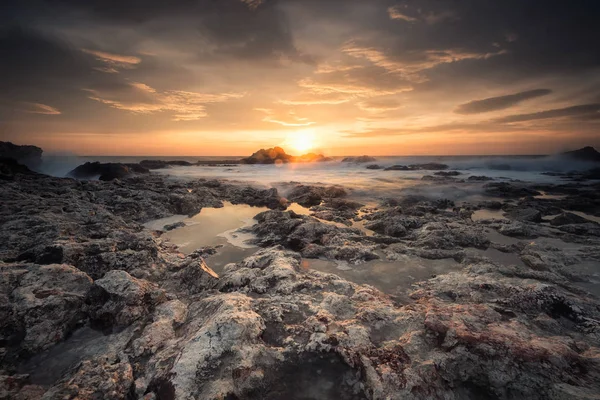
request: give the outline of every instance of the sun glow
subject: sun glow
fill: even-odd
[[[313,130],[300,130],[289,134],[285,142],[285,146],[288,146],[292,150],[298,153],[299,156],[309,151],[315,147],[315,134]]]

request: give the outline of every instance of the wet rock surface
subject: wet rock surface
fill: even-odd
[[[14,399],[282,399],[563,399],[592,398],[600,392],[600,283],[597,277],[600,260],[598,224],[586,217],[568,212],[578,207],[595,216],[599,212],[596,186],[569,188],[553,185],[544,192],[570,191],[566,198],[537,198],[539,191],[521,182],[498,182],[478,188],[492,197],[470,203],[409,194],[367,206],[351,197],[351,191],[339,187],[290,184],[283,200],[278,191],[207,180],[173,180],[150,173],[107,182],[64,179],[17,173],[0,186],[0,316],[0,397]],[[266,206],[273,209],[257,215],[250,230],[262,248],[253,255],[226,266],[217,276],[210,268],[210,259],[220,248],[203,248],[187,256],[139,223],[176,214],[195,214],[205,207],[220,207],[223,201]],[[372,259],[387,262],[412,257],[423,259],[453,259],[460,263],[454,270],[416,282],[407,290],[391,294],[306,267],[306,258],[318,258],[367,267]],[[312,216],[285,211],[287,200],[310,204]],[[506,218],[472,219],[474,211],[491,210]],[[53,374],[41,374],[51,361],[60,365]],[[475,185],[458,181],[452,185]]]

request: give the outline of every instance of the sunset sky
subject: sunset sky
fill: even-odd
[[[262,147],[282,146],[292,153],[317,150],[328,155],[497,154],[541,154],[590,145],[600,147],[600,2],[596,0],[422,0],[418,1],[360,0],[3,0],[0,9],[0,140],[39,145],[49,152],[62,151],[86,155],[246,155]]]

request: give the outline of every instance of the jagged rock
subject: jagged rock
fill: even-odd
[[[365,155],[361,156],[349,157],[342,159],[342,162],[353,163],[364,163],[373,162],[377,161],[377,159],[373,157]]]
[[[487,194],[495,196],[513,198],[517,197],[536,196],[542,194],[535,190],[519,185],[509,183],[505,182],[495,182],[484,185],[484,189]]]
[[[367,164],[366,169],[373,170],[379,170],[384,168],[377,164],[370,164],[372,165],[368,165]]]
[[[471,176],[466,180],[471,181],[481,182],[490,181],[494,180],[493,178],[486,176]]]
[[[120,356],[111,355],[108,357],[101,357],[97,359],[87,360],[83,362],[70,374],[51,388],[43,395],[42,400],[63,399],[100,400],[124,400],[128,398],[133,382],[133,368],[126,359],[121,359]]]
[[[114,270],[105,274],[103,278],[95,281],[86,300],[88,307],[88,312],[92,321],[100,327],[105,328],[118,328],[127,326],[137,320],[150,314],[157,305],[166,301],[166,293],[150,282],[134,278],[125,271]]]
[[[171,231],[186,226],[185,222],[182,221],[171,224],[167,224],[162,228],[166,231]]]
[[[434,173],[434,175],[438,176],[449,177],[455,177],[461,175],[462,175],[462,173],[458,171],[439,171]]]
[[[589,146],[573,151],[566,152],[561,154],[564,158],[565,157],[582,161],[600,162],[600,152],[596,151],[594,147]]]
[[[320,162],[331,161],[331,159],[321,154],[310,153],[296,157],[288,154],[280,147],[273,147],[275,148],[261,149],[254,153],[249,157],[240,160],[240,163],[245,164],[273,164],[282,163],[305,162]]]
[[[286,196],[289,201],[297,203],[303,206],[308,207],[319,205],[325,199],[339,198],[347,195],[347,192],[342,187],[336,186],[317,186],[297,185]]]
[[[564,212],[554,218],[550,220],[550,224],[554,226],[560,226],[572,224],[576,224],[589,223],[590,221],[585,218],[575,214],[567,212]]]
[[[30,168],[36,169],[41,165],[43,150],[37,146],[27,145],[16,145],[10,142],[6,142],[0,141],[0,159],[10,159],[15,161]]]
[[[148,173],[149,170],[137,164],[105,163],[95,162],[86,162],[86,163],[77,167],[68,173],[68,176],[80,179],[88,179],[97,178],[102,181],[110,181],[116,179],[122,179],[134,173]]]
[[[28,167],[19,163],[13,159],[9,158],[0,158],[0,180],[10,180],[14,179],[14,174],[36,174],[31,171]]]
[[[65,338],[86,318],[83,309],[85,297],[93,281],[84,273],[69,265],[54,265],[6,264],[0,263],[0,296],[4,305],[0,308],[0,333],[4,342],[11,343],[18,346],[15,350],[33,354],[46,349]]]
[[[167,168],[171,166],[190,166],[195,165],[189,162],[181,160],[166,161],[162,160],[142,160],[139,164],[140,166],[149,170],[162,169]]]
[[[526,222],[535,222],[537,223],[542,222],[542,216],[541,212],[535,209],[531,208],[517,208],[506,213],[508,217],[519,221]]]

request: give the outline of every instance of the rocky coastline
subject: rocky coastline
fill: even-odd
[[[600,186],[597,182],[541,184],[458,179],[451,171],[435,174],[436,181],[481,188],[482,201],[456,203],[445,198],[409,194],[396,198],[374,198],[378,205],[366,205],[354,199],[348,187],[290,183],[284,199],[278,191],[221,180],[175,179],[141,170],[104,181],[51,177],[32,172],[20,164],[2,161],[0,187],[0,388],[0,399],[377,399],[594,399],[600,391],[600,223]],[[254,255],[227,266],[219,276],[210,269],[211,257],[220,249],[202,249],[186,256],[161,236],[164,232],[148,230],[141,223],[174,215],[195,215],[206,207],[222,207],[224,202],[270,208],[255,217],[255,224],[247,228],[260,248]],[[378,260],[453,260],[458,267],[453,271],[414,282],[411,288],[388,292],[307,267],[307,260],[319,259],[358,265]],[[301,215],[286,208],[293,202],[310,208],[310,215]],[[438,164],[419,168],[444,171]]]

